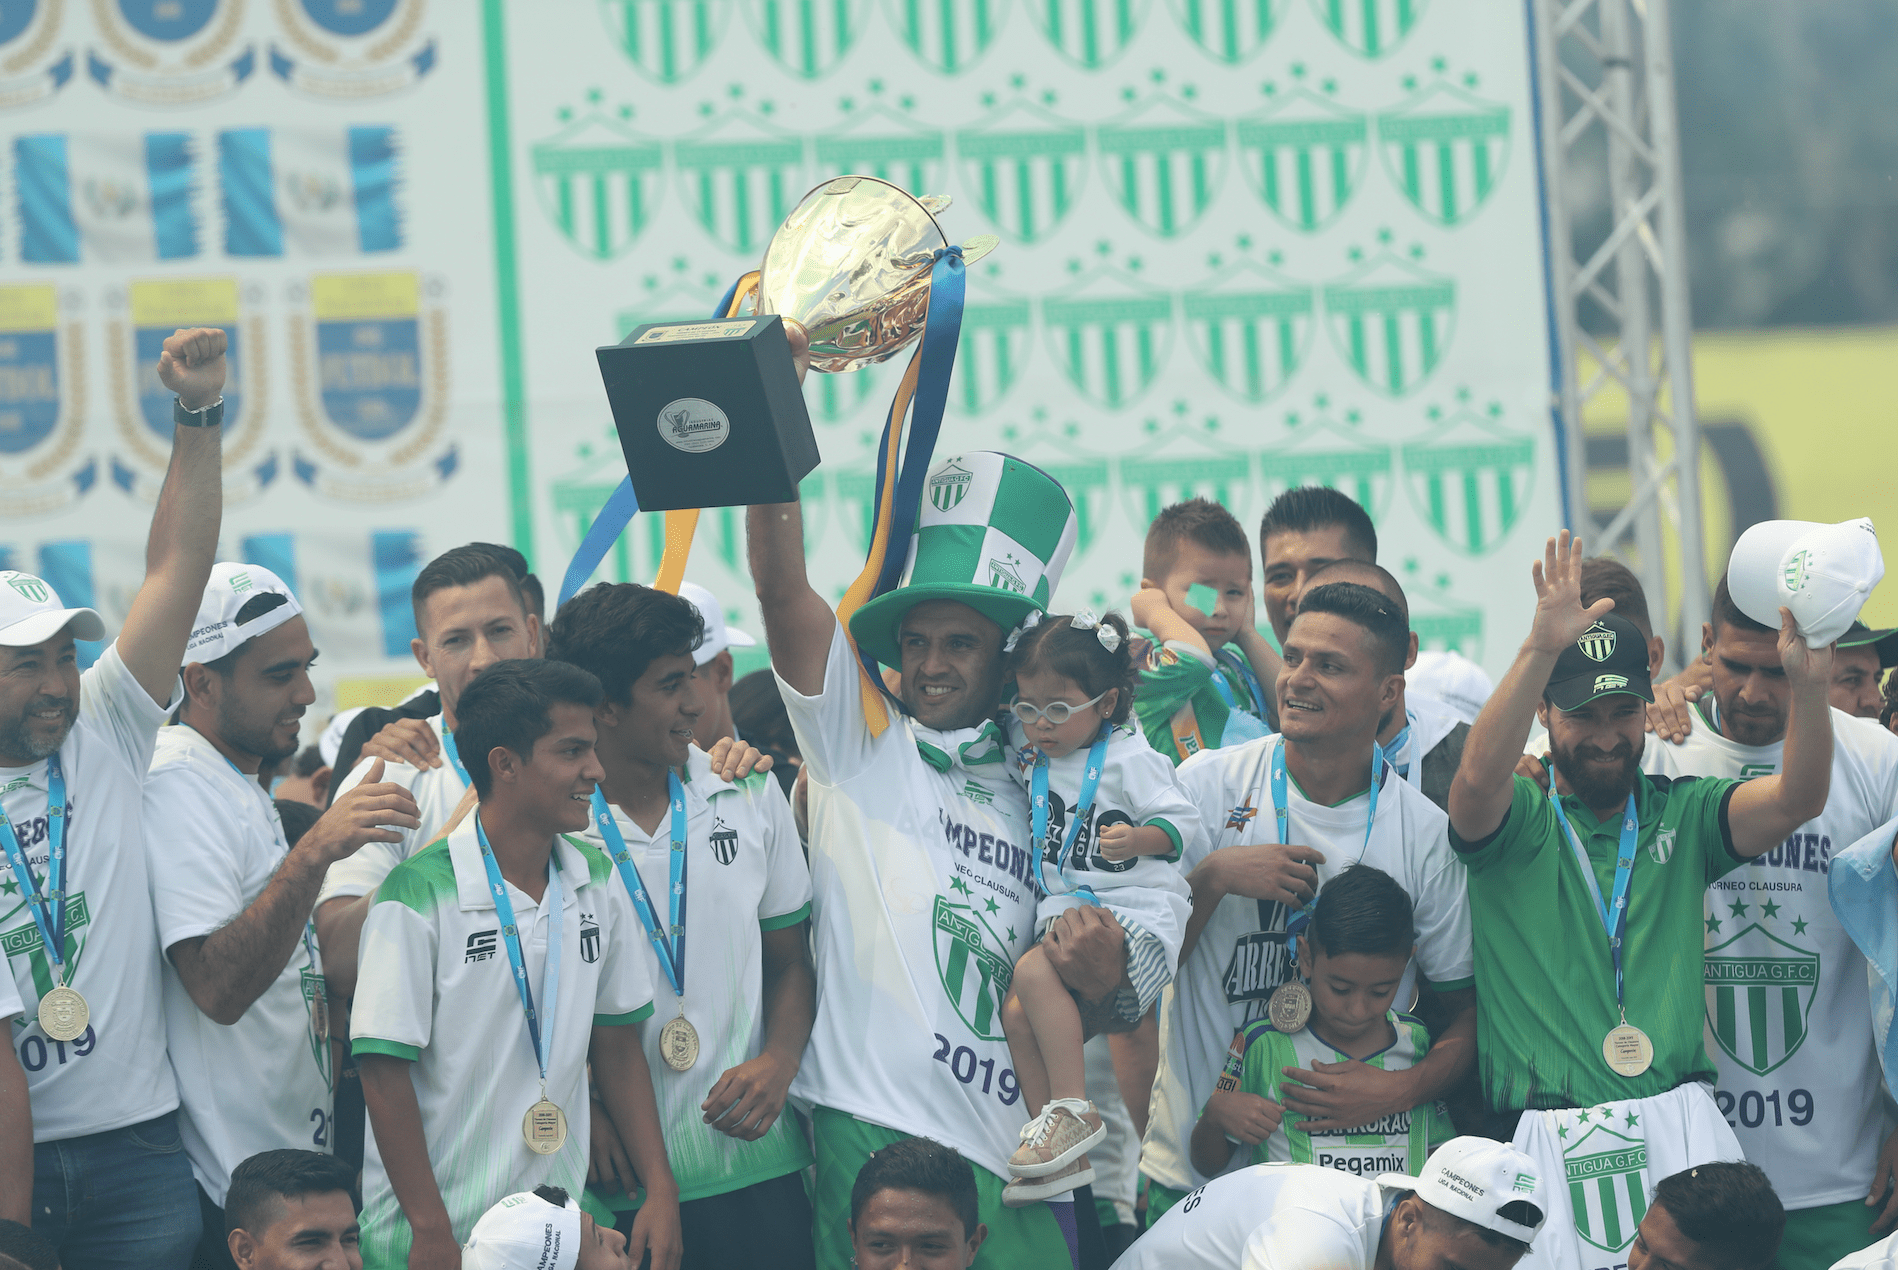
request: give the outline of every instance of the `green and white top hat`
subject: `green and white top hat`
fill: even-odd
[[[863,605],[849,620],[849,629],[859,648],[884,665],[900,667],[898,631],[902,615],[916,604],[932,600],[954,600],[968,605],[1009,631],[1031,612],[1045,612],[1078,538],[1078,517],[1062,485],[1024,460],[998,452],[972,451],[950,457],[929,473],[915,533],[911,538],[904,585]]]

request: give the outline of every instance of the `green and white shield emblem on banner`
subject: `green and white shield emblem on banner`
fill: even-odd
[[[602,16],[615,44],[645,76],[662,85],[676,84],[691,75],[711,56],[721,38],[728,15],[730,0],[599,0]]]
[[[532,147],[531,158],[537,194],[544,211],[567,240],[586,257],[601,261],[613,259],[631,247],[650,222],[660,198],[663,157],[660,142],[593,112]]]
[[[1205,371],[1238,399],[1255,405],[1278,396],[1303,362],[1313,328],[1314,288],[1300,286],[1250,260],[1224,268],[1206,285],[1183,292],[1182,301],[1188,341]]]
[[[1424,439],[1403,445],[1401,452],[1408,492],[1415,508],[1444,543],[1466,555],[1485,555],[1503,541],[1527,504],[1534,473],[1534,436],[1505,429],[1462,411]]]
[[[956,75],[970,68],[987,51],[1007,16],[1009,0],[886,0],[889,22],[912,53],[927,65],[943,74]]]
[[[847,117],[842,125],[814,139],[819,170],[825,173],[850,173],[877,177],[922,196],[942,189],[946,182],[944,132],[926,127],[878,102]]]
[[[1772,934],[1755,922],[1705,954],[1706,1014],[1719,1047],[1733,1060],[1756,1075],[1766,1075],[1787,1061],[1799,1048],[1808,1035],[1808,1019],[1819,981],[1821,957]],[[1748,948],[1736,948],[1744,940]]]
[[[1381,519],[1389,501],[1393,469],[1393,448],[1362,435],[1354,426],[1323,418],[1294,426],[1291,441],[1263,449],[1259,455],[1266,499],[1274,499],[1289,489],[1305,486],[1329,486],[1347,494],[1376,520]]]
[[[974,191],[977,205],[1005,238],[1024,244],[1048,239],[1076,205],[1086,175],[1086,130],[1036,105],[1018,99],[1003,106],[979,124],[955,134],[964,188]]]
[[[1573,1144],[1564,1146],[1564,1161],[1576,1229],[1584,1241],[1608,1253],[1618,1253],[1631,1243],[1646,1210],[1648,1149],[1645,1140],[1623,1135],[1598,1122],[1582,1132],[1582,1123],[1571,1123],[1568,1129]]]
[[[1391,52],[1413,31],[1429,0],[1310,0],[1313,10],[1330,33],[1353,52],[1361,56],[1379,58]]]
[[[933,904],[934,942],[939,981],[962,1021],[976,1036],[988,1040],[1004,1040],[999,1011],[1012,977],[1012,966],[1005,953],[1009,945],[998,937],[976,904],[956,902],[939,895]],[[953,884],[960,892],[965,886],[959,880]]]
[[[1452,333],[1456,294],[1455,280],[1425,270],[1386,251],[1344,277],[1323,287],[1323,298],[1328,327],[1337,352],[1367,386],[1390,397],[1402,397],[1418,389],[1440,363]]]
[[[1032,318],[1030,300],[1004,295],[986,282],[971,291],[981,299],[964,308],[953,378],[948,399],[950,407],[962,415],[979,416],[1002,400],[1017,382],[1030,353]]]
[[[1440,573],[1430,580],[1420,576],[1420,562],[1412,560],[1402,581],[1410,606],[1410,627],[1418,637],[1420,650],[1455,651],[1474,661],[1481,661],[1484,612],[1482,608],[1459,599],[1455,583],[1447,573]]]
[[[1068,494],[1076,513],[1077,535],[1074,559],[1084,556],[1104,521],[1110,486],[1110,464],[1106,458],[1059,458],[1048,460],[1030,457],[1036,466],[1061,485]]]
[[[750,0],[746,7],[748,19],[759,44],[791,74],[808,81],[829,74],[840,63],[866,28],[868,20],[868,0]]]
[[[1342,211],[1360,185],[1368,151],[1369,119],[1305,88],[1297,86],[1268,108],[1238,121],[1237,130],[1241,160],[1252,187],[1271,213],[1288,227],[1307,234],[1326,226]]]
[[[1224,63],[1237,65],[1250,59],[1274,33],[1282,0],[1168,0],[1178,24],[1203,50]]]
[[[1090,399],[1109,408],[1122,407],[1141,395],[1153,382],[1168,357],[1172,331],[1172,298],[1164,292],[1144,286],[1118,270],[1103,266],[1063,294],[1042,301],[1042,315],[1049,348],[1069,380]]]
[[[674,155],[685,200],[702,227],[729,250],[744,257],[760,254],[769,238],[807,188],[802,138],[776,127],[748,113],[732,111],[674,144]]]
[[[1243,522],[1250,516],[1254,486],[1251,457],[1246,451],[1219,446],[1200,435],[1180,427],[1137,453],[1120,457],[1118,464],[1125,511],[1135,524],[1147,524],[1166,506],[1196,497],[1211,499],[1230,509]]]
[[[1510,110],[1505,106],[1489,103],[1454,85],[1439,82],[1423,90],[1402,105],[1377,116],[1379,146],[1387,172],[1406,198],[1432,221],[1450,228],[1465,222],[1487,201],[1502,175],[1509,151]]]
[[[1096,134],[1106,182],[1121,206],[1148,230],[1168,239],[1186,232],[1205,213],[1222,187],[1226,161],[1226,122],[1199,112],[1167,96],[1154,96],[1118,121],[1102,124]]]
[[[1063,57],[1085,70],[1097,70],[1116,58],[1133,40],[1146,15],[1147,0],[1024,0],[1042,33]]]

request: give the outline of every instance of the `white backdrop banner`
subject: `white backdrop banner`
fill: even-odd
[[[1198,493],[1221,500],[1250,526],[1286,487],[1332,483],[1367,506],[1427,647],[1455,647],[1499,672],[1528,623],[1526,563],[1559,519],[1532,95],[1522,8],[1475,0],[319,0],[26,0],[0,7],[0,110],[10,126],[0,163],[0,558],[121,621],[134,591],[171,425],[154,367],[160,341],[179,324],[229,328],[224,554],[274,568],[301,594],[324,659],[322,715],[412,674],[408,583],[430,555],[472,538],[515,543],[553,589],[593,514],[625,471],[592,352],[644,321],[705,316],[807,189],[833,174],[858,171],[955,200],[942,219],[953,241],[993,232],[1003,244],[974,268],[941,450],[1005,448],[1060,477],[1080,510],[1081,537],[1056,606],[1126,606],[1147,521],[1163,505]],[[817,584],[839,597],[867,550],[876,436],[902,362],[808,384],[824,464],[805,482],[808,547]],[[705,514],[689,572],[755,626],[738,510]],[[660,517],[639,517],[596,576],[649,582],[661,552]]]

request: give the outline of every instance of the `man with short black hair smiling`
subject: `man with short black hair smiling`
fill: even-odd
[[[1766,1174],[1752,1163],[1736,1161],[1707,1163],[1664,1177],[1656,1186],[1627,1255],[1627,1270],[1755,1270],[1776,1264],[1786,1220],[1782,1204]]]
[[[346,1163],[328,1154],[295,1149],[278,1149],[260,1153],[243,1161],[231,1173],[230,1188],[220,1233],[225,1236],[230,1258],[240,1270],[361,1270],[354,1169]]]

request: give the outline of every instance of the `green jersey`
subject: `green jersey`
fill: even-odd
[[[1152,644],[1142,664],[1135,700],[1135,714],[1151,746],[1177,764],[1194,753],[1263,736],[1274,730],[1270,722],[1249,711],[1254,701],[1247,675],[1239,667],[1251,670],[1250,662],[1236,645],[1228,645],[1210,664],[1204,652],[1178,641]],[[1222,682],[1230,696],[1219,690]]]
[[[1305,1117],[1288,1109],[1278,1130],[1253,1148],[1248,1164],[1285,1163],[1315,1164],[1371,1180],[1382,1173],[1418,1174],[1429,1154],[1455,1133],[1443,1104],[1432,1101],[1347,1131],[1312,1134],[1301,1128]],[[1391,1010],[1386,1017],[1396,1036],[1392,1044],[1370,1055],[1351,1055],[1324,1041],[1308,1027],[1290,1035],[1278,1032],[1266,1018],[1254,1021],[1236,1034],[1226,1059],[1225,1078],[1236,1080],[1238,1090],[1284,1104],[1284,1086],[1294,1083],[1283,1074],[1286,1067],[1310,1069],[1313,1062],[1344,1062],[1354,1058],[1380,1070],[1402,1070],[1414,1066],[1427,1053],[1431,1038],[1420,1020]]]
[[[1622,1021],[1607,936],[1598,908],[1554,806],[1534,781],[1517,776],[1511,807],[1496,832],[1475,843],[1449,835],[1465,864],[1474,936],[1480,1074],[1487,1104],[1496,1111],[1577,1107],[1658,1095],[1688,1080],[1714,1081],[1717,1071],[1703,1043],[1703,897],[1708,884],[1746,862],[1734,854],[1727,818],[1729,800],[1738,780],[1643,776],[1636,778],[1637,851],[1630,880],[1623,950],[1626,1019],[1653,1041],[1654,1061],[1639,1077],[1621,1077],[1606,1065],[1601,1048],[1605,1035]],[[1617,814],[1603,823],[1571,796],[1560,802],[1586,853],[1601,897],[1612,897],[1622,819]]]

